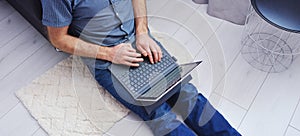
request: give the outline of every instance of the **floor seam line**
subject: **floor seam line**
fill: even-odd
[[[240,128],[247,115],[249,112],[249,111],[251,108],[254,102],[262,88],[268,78],[270,73],[266,74],[265,78],[259,88],[255,96],[250,104],[248,109],[247,109],[246,113],[242,119],[240,124],[239,124],[238,128]]]

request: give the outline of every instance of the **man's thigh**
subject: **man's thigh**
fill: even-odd
[[[178,112],[183,116],[186,116],[192,111],[196,104],[198,96],[198,92],[195,86],[189,83],[182,85],[181,89],[175,94],[166,102],[170,105],[171,105],[172,109]]]

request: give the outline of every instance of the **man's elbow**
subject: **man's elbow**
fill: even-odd
[[[63,51],[65,51],[67,48],[68,47],[66,42],[68,42],[68,35],[67,33],[68,27],[57,28],[53,27],[47,27],[48,33],[48,38],[51,43],[54,47],[59,49]]]
[[[68,48],[68,44],[64,42],[66,41],[62,39],[57,39],[49,38],[50,42],[52,45],[52,46],[56,48],[56,50],[60,51],[69,52],[71,50],[72,50],[69,46]]]
[[[58,39],[49,37],[49,40],[50,42],[55,48],[62,49],[63,45],[62,47],[62,42]]]

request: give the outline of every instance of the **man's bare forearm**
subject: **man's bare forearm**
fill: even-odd
[[[133,4],[135,20],[135,26],[137,35],[138,34],[143,34],[148,32],[148,27],[147,16],[146,1],[144,0],[132,0]]]
[[[109,48],[86,42],[78,38],[67,34],[67,27],[63,28],[58,28],[48,27],[48,30],[49,38],[52,44],[57,48],[65,52],[76,55],[81,56],[95,58],[105,60],[110,60],[108,59],[109,53],[108,55],[109,49]]]
[[[161,60],[162,54],[161,50],[157,43],[148,35],[148,26],[147,17],[146,0],[132,0],[133,4],[135,20],[136,40],[136,46],[139,51],[144,55],[142,56],[148,56],[150,61],[152,64],[156,63]]]

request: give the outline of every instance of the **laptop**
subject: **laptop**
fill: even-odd
[[[161,99],[165,95],[169,92],[183,80],[187,77],[192,70],[199,65],[203,61],[199,61],[185,64],[178,65],[175,59],[163,48],[162,48],[163,55],[161,61],[155,64],[151,64],[148,57],[144,57],[144,61],[139,63],[141,65],[138,67],[131,67],[123,65],[112,64],[109,69],[117,82],[123,86],[128,93],[132,96],[134,100],[142,102],[155,102]]]

